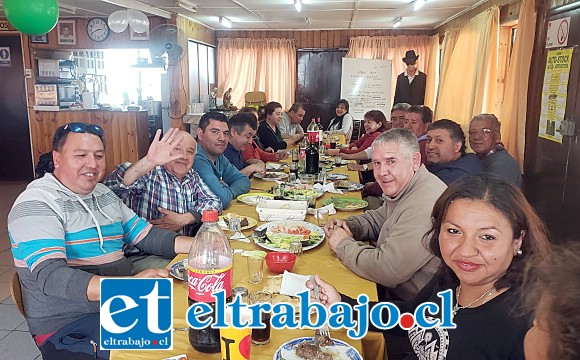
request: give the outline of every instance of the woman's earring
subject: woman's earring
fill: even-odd
[[[519,248],[516,252],[516,256],[521,256],[523,253],[524,252],[520,249]]]

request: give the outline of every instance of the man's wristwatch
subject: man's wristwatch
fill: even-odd
[[[363,164],[362,167],[363,171],[367,171],[368,169],[368,164]]]

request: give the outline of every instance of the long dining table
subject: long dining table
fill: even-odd
[[[377,300],[376,283],[360,277],[344,266],[324,240],[322,244],[310,250],[305,251],[292,270],[292,272],[305,275],[317,274],[323,279],[336,287],[338,291],[354,298],[361,294],[366,294],[372,302]],[[161,351],[111,351],[111,358],[116,360],[133,359],[162,359],[186,353],[188,359],[222,359],[221,354],[206,354],[195,351],[190,345],[187,332],[174,331],[173,350]],[[331,330],[331,337],[347,342],[361,354],[364,360],[383,360],[385,348],[385,340],[381,333],[370,332],[361,340],[355,340],[348,337],[345,329]],[[279,329],[272,329],[270,342],[266,345],[251,345],[251,360],[271,360],[277,349],[286,342],[299,337],[313,336],[314,331],[310,329],[297,330]],[[241,286],[248,288],[249,292],[260,290],[265,286],[267,276],[273,275],[264,264],[264,280],[259,284],[249,284],[246,260],[238,253],[234,253],[233,287]],[[187,328],[185,316],[188,304],[187,299],[187,283],[174,279],[173,301],[174,309],[174,328]],[[262,224],[256,211],[256,207],[234,200],[224,214],[233,213],[257,219],[258,225]],[[269,190],[276,182],[251,178],[251,192],[263,192]],[[231,239],[232,249],[257,250],[262,249],[252,241],[248,243]],[[358,172],[348,171],[346,165],[332,169],[329,173],[340,173],[348,175],[350,181],[358,182]],[[362,214],[362,210],[348,212],[340,211],[329,217],[343,219],[353,215]],[[335,197],[347,196],[361,199],[361,191],[331,194]],[[324,200],[331,196],[326,193],[317,200],[316,207],[321,207]],[[305,221],[316,224],[317,220],[311,215],[307,215]],[[170,264],[188,257],[185,255],[178,255]],[[249,229],[242,232],[250,239],[253,229]]]

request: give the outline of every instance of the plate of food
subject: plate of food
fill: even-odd
[[[335,173],[329,173],[326,178],[330,181],[344,180],[348,180],[349,176],[345,174]]]
[[[332,339],[328,338],[323,342],[326,346],[315,346],[313,337],[302,337],[287,342],[280,346],[273,356],[273,360],[308,360],[312,359],[329,360],[361,360],[363,359],[356,349],[345,342],[337,339]]]
[[[257,220],[251,217],[240,215],[233,213],[229,213],[224,216],[220,216],[218,223],[223,230],[229,230],[229,224],[230,220],[235,219],[240,219],[240,231],[249,229],[257,225]]]
[[[298,184],[296,185],[286,186],[284,190],[284,198],[292,200],[307,200],[312,197],[316,197],[317,198],[323,195],[325,191],[321,190],[314,189],[312,185],[306,184]]]
[[[338,180],[334,182],[334,188],[349,191],[359,191],[363,189],[364,185],[359,183],[353,182],[346,180]]]
[[[183,260],[178,261],[171,265],[169,271],[170,271],[170,275],[179,280],[184,281],[187,276],[188,261],[187,259],[183,259]]]
[[[288,175],[288,174],[284,172],[272,171],[268,171],[263,175],[259,173],[254,173],[254,177],[262,180],[269,181],[274,181],[281,180],[289,176]]]
[[[337,210],[348,211],[354,211],[368,207],[368,202],[364,200],[346,197],[334,197],[332,198],[328,198],[323,201],[323,205],[329,205],[332,203]]]
[[[274,195],[269,193],[262,192],[258,193],[248,193],[237,196],[237,200],[244,203],[248,205],[257,205],[261,200],[268,199],[273,199]]]
[[[266,230],[266,234],[265,238],[259,238],[254,235],[254,242],[259,246],[267,250],[274,251],[287,251],[292,242],[302,242],[304,252],[318,246],[323,242],[325,235],[323,229],[313,224],[303,221],[274,221],[258,226],[255,230],[255,232]]]

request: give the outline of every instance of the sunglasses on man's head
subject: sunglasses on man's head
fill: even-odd
[[[88,133],[93,134],[99,136],[102,140],[103,136],[103,130],[100,126],[92,124],[80,123],[70,123],[66,125],[65,124],[64,130],[76,133]]]

